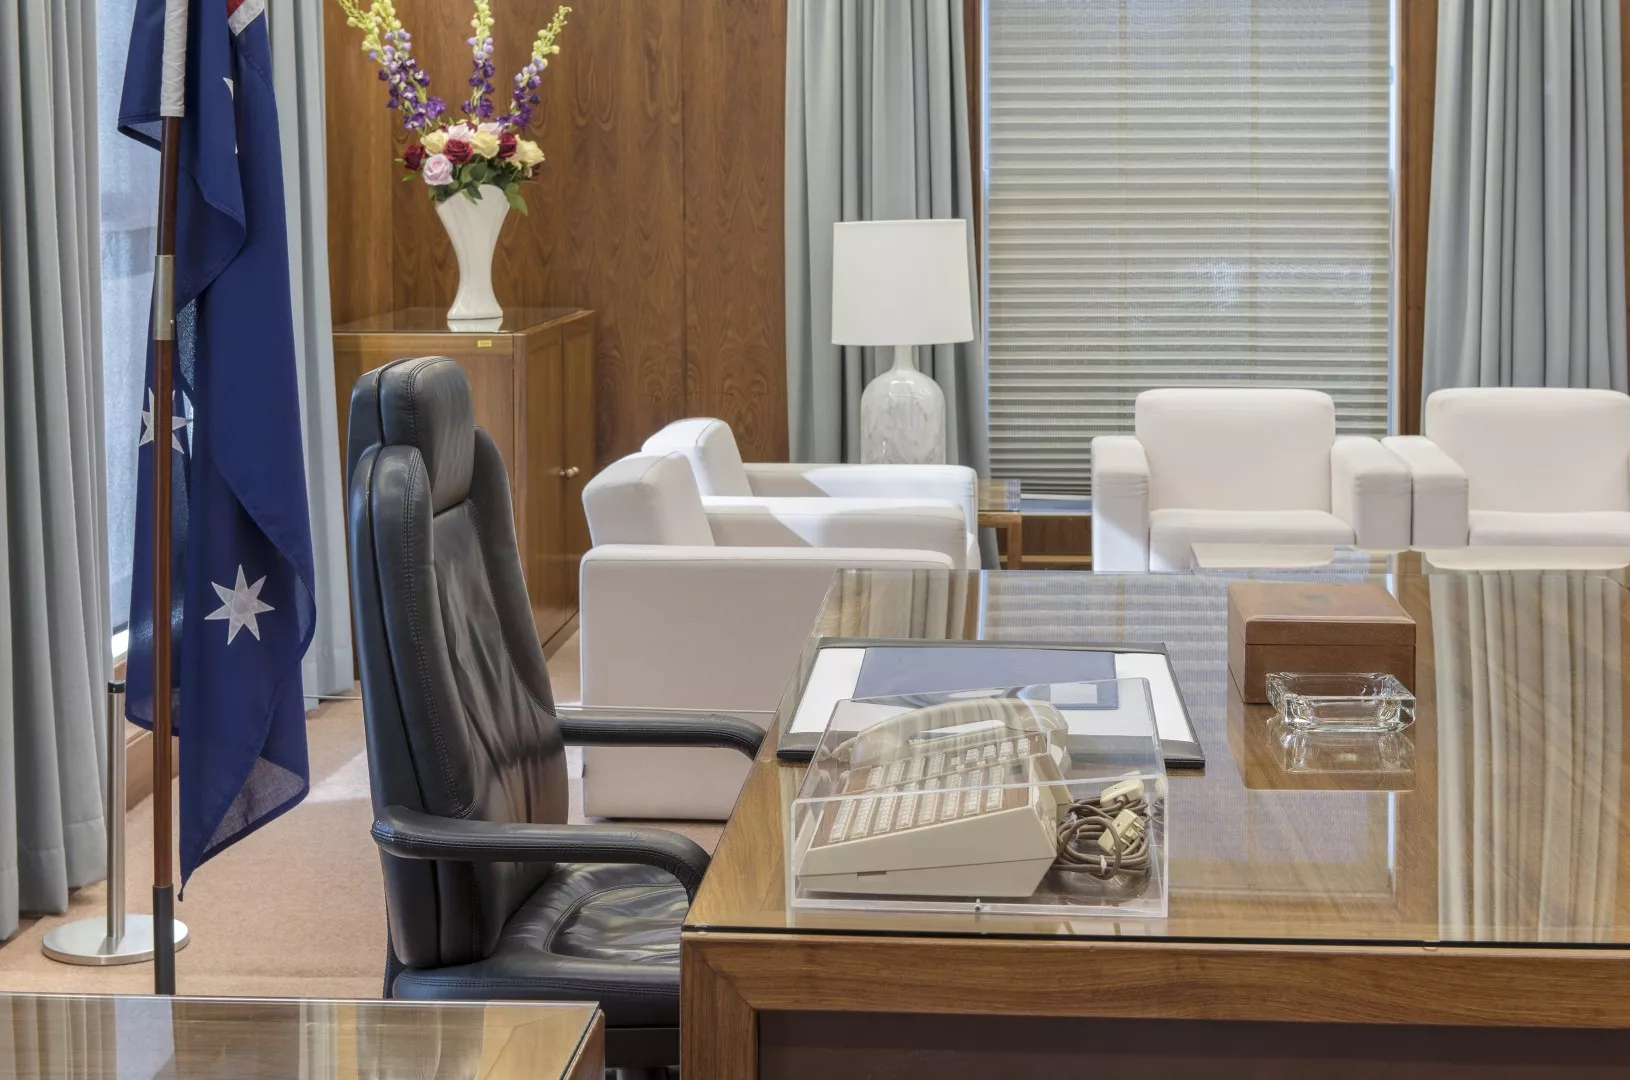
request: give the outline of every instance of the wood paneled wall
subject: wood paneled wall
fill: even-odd
[[[1405,434],[1419,434],[1422,408],[1422,360],[1424,336],[1426,263],[1435,100],[1438,0],[1399,0],[1397,33],[1399,60],[1398,129],[1399,169],[1395,199],[1397,250],[1394,270],[1397,275],[1396,302],[1398,432]]]
[[[495,288],[503,305],[577,305],[599,313],[597,370],[599,464],[633,450],[663,423],[688,415],[717,415],[730,422],[748,460],[785,460],[787,449],[784,331],[783,136],[786,0],[578,0],[544,83],[532,133],[548,157],[537,180],[523,188],[531,214],[510,216],[495,262]],[[383,108],[384,92],[336,4],[326,4],[331,279],[336,323],[405,306],[447,306],[457,285],[453,253],[421,183],[403,182],[393,159],[407,142],[394,114]],[[396,0],[435,91],[457,99],[467,92],[469,5],[457,0]],[[553,0],[509,0],[495,5],[499,92],[524,60],[533,36],[555,10]]]

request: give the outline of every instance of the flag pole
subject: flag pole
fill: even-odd
[[[171,996],[176,992],[172,780],[174,774],[172,738],[172,460],[169,450],[172,427],[175,307],[174,298],[174,266],[181,130],[184,111],[188,0],[168,0],[166,8],[161,99],[161,171],[152,317],[154,362],[153,433],[153,598],[152,609],[154,818],[153,844],[154,993]]]

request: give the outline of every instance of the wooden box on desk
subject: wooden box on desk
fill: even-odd
[[[337,326],[334,335],[336,394],[339,416],[340,455],[343,463],[351,391],[360,375],[397,359],[443,355],[458,362],[469,378],[475,420],[495,441],[508,471],[523,568],[538,634],[546,644],[570,623],[578,608],[578,562],[590,545],[581,491],[595,469],[595,312],[576,308],[509,308],[499,330],[479,333],[449,331],[444,308],[406,308]]]
[[[1416,629],[1414,621],[1387,589],[1376,583],[1354,583],[1235,581],[1228,587],[1228,660],[1230,676],[1245,703],[1267,703],[1266,676],[1270,673],[1385,673],[1395,675],[1409,690],[1414,690]]]

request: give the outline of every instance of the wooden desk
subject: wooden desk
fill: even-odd
[[[443,309],[407,308],[338,326],[333,333],[341,460],[345,452],[351,391],[360,375],[396,359],[444,355],[459,362],[469,379],[476,422],[492,436],[504,459],[511,487],[519,551],[539,637],[545,643],[569,629],[578,607],[578,563],[590,545],[581,494],[595,467],[595,312],[573,308],[513,308],[506,312],[502,330],[482,333],[451,332]]]
[[[166,1077],[172,1080],[236,1080],[243,1077],[438,1077],[494,1080],[601,1080],[604,1073],[604,1017],[594,1004],[494,1003],[228,999],[102,996],[0,995],[0,1080],[124,1080],[131,1077]]]
[[[845,572],[838,578],[689,914],[683,936],[684,1069],[712,1080],[759,1076],[914,1076],[1052,1076],[1078,1053],[1145,1076],[1365,1075],[1428,1076],[1457,1063],[1467,1076],[1610,1075],[1630,1052],[1627,1032],[1630,1017],[1630,843],[1620,842],[1630,784],[1625,758],[1630,596],[1615,579],[1585,574],[1393,574],[1386,578],[1419,625],[1418,713],[1408,778],[1335,772],[1274,784],[1290,767],[1229,736],[1229,724],[1266,724],[1268,708],[1233,704],[1226,666],[1226,582],[1235,575],[1099,575],[1064,573]],[[1167,643],[1209,764],[1202,773],[1173,773],[1169,784],[1170,910],[1168,918],[966,916],[794,910],[786,902],[785,827],[802,769],[774,762],[775,733],[789,720],[823,636]]]

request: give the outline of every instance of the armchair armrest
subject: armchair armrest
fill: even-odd
[[[1412,538],[1414,546],[1424,548],[1449,548],[1466,546],[1469,536],[1469,483],[1465,471],[1436,444],[1422,436],[1394,436],[1382,440],[1383,446],[1403,461],[1412,474]]]
[[[716,714],[682,717],[641,710],[599,710],[593,713],[557,706],[556,714],[566,744],[580,746],[707,747],[733,749],[750,759],[756,757],[765,734],[763,729],[748,721]]]
[[[1331,451],[1332,514],[1353,527],[1357,547],[1379,550],[1401,550],[1409,547],[1411,531],[1411,476],[1407,465],[1373,438],[1358,436],[1341,436],[1336,438]]]
[[[962,568],[968,552],[968,532],[962,510],[947,501],[934,499],[889,500],[819,497],[813,498],[709,497],[702,499],[715,542],[722,547],[898,548],[943,553],[952,559],[955,566]]]
[[[966,526],[970,531],[977,528],[977,473],[965,466],[946,465],[824,464],[753,463],[744,465],[753,495],[761,497],[833,497],[844,498],[941,499],[955,503],[963,510]]]
[[[413,859],[442,859],[476,862],[564,862],[647,865],[671,874],[684,887],[688,896],[694,896],[710,862],[705,850],[685,836],[655,828],[594,825],[554,825],[496,822],[438,816],[393,804],[381,811],[370,832],[379,848],[394,856]]]
[[[1150,468],[1144,448],[1135,436],[1099,436],[1092,439],[1092,519],[1093,569],[1107,571],[1147,571],[1149,567]]]

